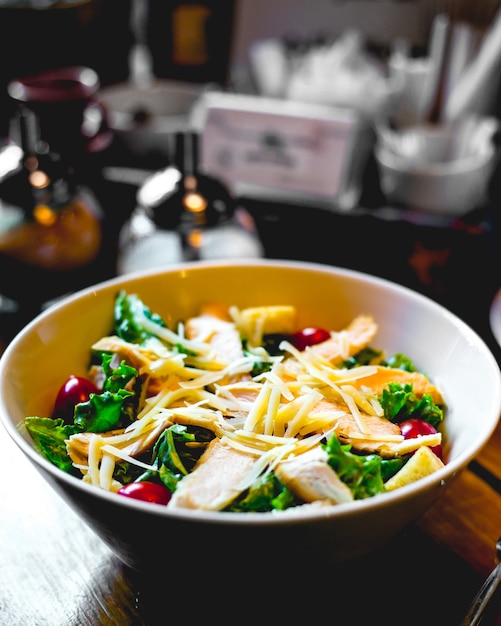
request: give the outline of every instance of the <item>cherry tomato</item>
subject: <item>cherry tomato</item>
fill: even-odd
[[[410,439],[425,435],[434,434],[438,431],[430,424],[422,419],[413,418],[403,421],[399,424],[401,432],[405,439]],[[440,444],[436,446],[431,446],[431,450],[441,459],[443,459],[443,452],[442,447]]]
[[[292,335],[292,344],[300,351],[304,350],[307,346],[311,346],[322,342],[330,338],[330,334],[327,330],[320,328],[308,327],[297,332]]]
[[[63,419],[68,423],[73,422],[74,409],[77,404],[88,401],[90,393],[100,393],[98,387],[91,381],[85,378],[73,375],[70,375],[60,388],[56,397],[53,414],[53,417]]]
[[[165,505],[169,502],[172,494],[168,488],[160,484],[146,481],[136,481],[128,484],[120,488],[117,493],[124,496],[138,500]]]

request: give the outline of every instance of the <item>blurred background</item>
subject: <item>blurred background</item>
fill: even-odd
[[[343,266],[380,275],[427,294],[467,320],[497,350],[489,317],[499,286],[499,144],[501,32],[499,0],[359,0],[235,0],[0,0],[0,332],[4,345],[21,326],[54,300],[81,287],[130,271],[185,260],[244,256],[297,259]],[[187,201],[189,191],[196,191],[198,204]]]

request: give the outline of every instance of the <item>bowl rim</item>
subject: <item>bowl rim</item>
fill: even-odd
[[[499,127],[499,122],[494,116],[488,115],[481,116],[472,115],[466,118],[467,122],[472,120],[481,127],[485,127],[491,134],[485,136],[485,142],[478,146],[475,152],[450,161],[436,161],[429,163],[421,163],[413,164],[411,159],[407,159],[391,148],[391,138],[397,140],[405,135],[416,132],[431,141],[449,140],[454,136],[456,124],[455,122],[448,122],[438,125],[422,122],[416,122],[400,127],[393,127],[389,119],[380,117],[374,121],[375,145],[374,150],[376,161],[393,172],[426,176],[433,178],[449,175],[472,174],[494,162],[496,153],[496,148],[493,138]]]
[[[397,153],[392,151],[385,146],[376,145],[374,150],[376,159],[379,165],[397,174],[404,174],[410,176],[425,176],[428,178],[436,179],[448,176],[458,176],[466,174],[476,175],[478,172],[486,167],[494,164],[495,150],[494,146],[489,146],[483,151],[454,160],[450,161],[437,161],[430,163],[420,163],[414,164],[411,159],[401,158]]]
[[[167,267],[141,270],[112,278],[82,289],[65,297],[37,315],[14,337],[0,357],[0,421],[10,437],[33,464],[41,469],[58,483],[64,483],[73,490],[80,490],[86,495],[119,507],[124,507],[161,517],[219,525],[260,526],[294,524],[324,519],[349,517],[378,508],[380,504],[402,502],[418,492],[425,492],[434,487],[443,486],[457,475],[479,452],[495,430],[501,410],[501,371],[491,398],[492,416],[490,422],[486,423],[483,436],[471,447],[430,475],[400,489],[364,499],[341,504],[294,508],[278,512],[256,513],[238,513],[200,510],[176,509],[135,500],[131,498],[117,498],[115,494],[85,483],[80,479],[64,472],[49,462],[21,434],[16,426],[9,418],[2,397],[2,379],[7,376],[7,363],[25,335],[29,333],[55,310],[64,308],[70,303],[102,289],[114,288],[131,280],[174,272],[202,271],[206,268],[228,267],[228,262],[224,260],[183,262]],[[388,279],[357,270],[312,262],[278,259],[237,259],[231,262],[231,266],[265,267],[269,266],[323,272],[378,284],[390,289],[404,292],[413,299],[423,302],[447,317],[483,352],[493,371],[500,370],[493,353],[478,333],[455,314],[427,296]]]
[[[489,312],[489,323],[491,331],[499,347],[501,348],[501,286],[496,291],[490,305]]]

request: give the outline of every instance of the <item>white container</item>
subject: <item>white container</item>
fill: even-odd
[[[379,171],[381,188],[388,202],[404,206],[409,209],[441,214],[462,215],[485,204],[489,181],[495,167],[496,149],[492,139],[497,126],[494,120],[487,118],[480,120],[470,120],[457,125],[429,126],[414,126],[399,131],[383,125],[376,128],[377,137],[375,156]]]

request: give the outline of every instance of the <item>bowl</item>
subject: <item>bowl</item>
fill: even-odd
[[[426,213],[460,216],[474,209],[483,207],[487,201],[488,185],[496,163],[496,150],[493,139],[497,126],[496,121],[490,118],[468,118],[456,124],[425,125],[421,124],[393,128],[387,123],[377,123],[376,128],[375,158],[379,170],[381,189],[389,202]]]
[[[179,81],[157,79],[143,88],[121,83],[103,88],[98,92],[98,99],[107,112],[109,125],[115,136],[134,155],[143,157],[153,153],[171,159],[173,154],[172,136],[176,133],[189,129],[191,111],[200,97],[209,87],[205,85],[192,84]]]
[[[248,557],[240,561],[241,569],[269,561],[284,566],[306,562],[339,565],[366,556],[415,522],[442,494],[459,472],[477,455],[491,435],[497,423],[501,406],[501,379],[498,364],[483,340],[456,315],[424,296],[387,280],[351,270],[311,263],[262,259],[233,261],[191,262],[165,269],[124,275],[83,290],[61,300],[35,318],[11,341],[0,360],[0,416],[3,427],[35,468],[126,565],[141,571],[175,560],[190,566],[212,556],[237,576],[239,560],[234,551],[241,548]],[[22,424],[28,415],[50,416],[59,385],[71,374],[86,376],[91,344],[109,333],[116,295],[121,290],[136,295],[170,325],[199,311],[202,306],[212,302],[241,308],[270,305],[292,305],[298,309],[297,328],[315,326],[330,329],[343,329],[359,314],[372,314],[380,327],[373,344],[389,354],[404,353],[441,389],[447,406],[443,439],[445,465],[415,482],[373,497],[327,506],[309,506],[268,513],[240,513],[172,508],[121,496],[93,486],[58,469],[39,454]]]

